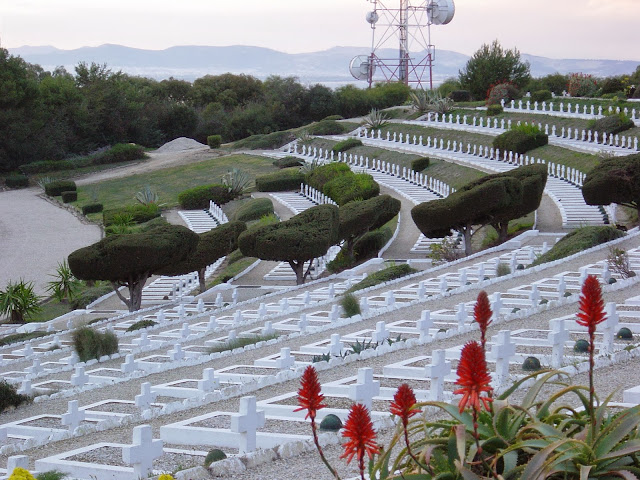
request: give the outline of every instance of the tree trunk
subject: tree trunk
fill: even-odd
[[[201,268],[203,269],[198,270],[199,285],[199,291],[202,295],[206,290],[206,285],[205,274],[206,268]]]
[[[508,221],[504,221],[506,222],[501,222],[494,225],[492,225],[496,230],[498,234],[498,243],[501,244],[507,241],[508,235]]]
[[[25,323],[24,316],[21,311],[15,310],[11,310],[10,315],[12,325],[13,324],[21,324]]]
[[[293,270],[296,276],[296,284],[299,285],[304,284],[305,279],[304,270],[304,261],[288,261],[289,264]]]
[[[471,235],[471,226],[467,225],[461,229],[462,231],[465,250],[465,256],[469,256],[472,254]]]
[[[144,273],[137,276],[131,276],[128,282],[124,282],[120,285],[112,281],[112,285],[116,294],[128,308],[130,312],[134,312],[140,309],[142,298],[142,291],[146,282],[151,275],[148,273]],[[119,286],[126,286],[129,291],[129,299],[126,299],[119,291]]]

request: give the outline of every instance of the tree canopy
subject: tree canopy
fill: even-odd
[[[502,82],[511,82],[519,88],[525,87],[531,78],[529,63],[521,60],[519,51],[515,48],[511,50],[503,48],[496,39],[491,45],[484,44],[476,51],[463,70],[459,71],[459,78],[461,86],[469,91],[477,99],[485,99],[490,86]]]
[[[602,162],[588,173],[583,184],[582,191],[585,202],[590,205],[607,205],[615,203],[637,209],[640,214],[640,153],[627,156],[612,158]]]
[[[164,225],[142,233],[109,236],[92,245],[73,251],[68,258],[68,263],[74,276],[81,280],[105,280],[111,282],[120,299],[128,306],[130,311],[139,310],[142,298],[142,290],[147,279],[169,265],[183,261],[196,250],[199,238],[197,234],[185,227],[173,225]],[[124,298],[117,289],[125,285],[129,290],[129,299]]]
[[[338,243],[339,239],[339,219],[338,208],[333,205],[320,205],[306,210],[286,221],[274,224],[253,227],[241,234],[238,240],[238,245],[243,255],[259,258],[265,260],[288,262],[296,274],[297,284],[302,284],[310,272],[310,268],[304,271],[304,262],[312,260],[325,254],[330,247]]]
[[[200,287],[200,294],[206,290],[205,277],[205,271],[208,266],[237,249],[237,240],[239,235],[246,230],[246,226],[244,222],[238,221],[233,221],[219,226],[207,232],[198,234],[199,240],[195,251],[183,260],[166,266],[156,271],[157,274],[172,276],[183,275],[194,271],[198,272]]]

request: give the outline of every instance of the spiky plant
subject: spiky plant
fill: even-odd
[[[157,205],[159,201],[159,197],[157,193],[153,191],[149,185],[146,185],[143,190],[136,193],[135,198],[140,204],[147,206],[151,204],[155,204]]]
[[[222,184],[229,188],[230,193],[235,197],[239,196],[243,194],[245,190],[249,188],[251,184],[251,179],[249,175],[244,171],[237,168],[232,168],[234,169],[229,170],[226,174],[222,176]]]
[[[386,127],[389,123],[389,117],[387,113],[376,109],[372,109],[368,115],[364,116],[361,125],[367,128],[372,129],[380,129]]]

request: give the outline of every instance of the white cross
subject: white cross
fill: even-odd
[[[566,284],[564,278],[564,276],[560,276],[558,283],[557,289],[558,291],[558,298],[561,299],[564,297],[566,289]]]
[[[287,298],[282,298],[279,303],[280,307],[281,313],[286,313],[284,312],[288,311],[289,307]]]
[[[262,303],[261,302],[257,311],[258,317],[262,318],[263,317],[266,315],[267,315],[267,309],[266,304]]]
[[[1,427],[0,430],[0,442],[6,442],[7,438],[7,428],[5,427]]]
[[[265,322],[264,326],[261,331],[261,334],[266,336],[268,335],[272,335],[275,333],[275,329],[273,328],[272,323],[271,321],[266,321],[268,322]]]
[[[219,380],[215,376],[215,372],[213,368],[207,368],[203,370],[203,376],[202,380],[198,380],[197,385],[198,390],[204,392],[211,392],[220,387]]]
[[[197,305],[197,312],[199,313],[203,313],[204,311],[204,304],[203,299],[199,299]]]
[[[388,291],[385,296],[385,305],[388,307],[394,306],[395,305],[395,301],[394,292],[392,291]]]
[[[311,298],[309,291],[306,291],[303,296],[303,302],[305,306],[308,306],[310,304]]]
[[[430,310],[423,310],[421,313],[421,317],[417,324],[417,329],[420,335],[420,342],[426,342],[431,338],[429,330],[433,325],[433,320],[430,315]]]
[[[369,310],[368,297],[364,296],[360,298],[360,309],[363,315],[369,312]]]
[[[244,319],[241,311],[239,310],[238,310],[234,313],[233,320],[233,325],[237,325],[241,323]]]
[[[85,411],[78,408],[78,400],[73,400],[68,402],[68,412],[62,415],[61,420],[62,425],[68,426],[70,432],[73,432],[80,424],[85,418]]]
[[[211,331],[215,330],[218,326],[216,317],[214,316],[210,316],[207,326],[207,331]]]
[[[165,320],[165,315],[163,310],[159,310],[157,314],[156,313],[156,318],[158,322],[159,323],[163,323]]]
[[[333,322],[337,321],[340,317],[339,308],[340,308],[337,304],[333,304],[330,312],[329,319],[332,323]]]
[[[551,332],[548,335],[548,339],[552,346],[552,356],[551,363],[553,368],[561,368],[563,361],[565,342],[569,339],[570,333],[565,327],[564,319],[554,319],[550,321]]]
[[[619,317],[616,310],[616,302],[607,302],[605,309],[606,320],[604,321],[604,325],[602,329],[603,339],[601,346],[601,353],[607,354],[612,352],[615,335],[619,324]]]
[[[182,328],[180,334],[182,339],[187,339],[189,336],[191,332],[190,331],[189,323],[186,322],[182,324]]]
[[[540,302],[540,295],[536,284],[532,284],[532,289],[530,293],[529,294],[529,300],[530,298],[532,308],[536,308]]]
[[[462,331],[464,327],[467,319],[467,317],[466,307],[465,303],[460,303],[457,308],[456,317],[458,324],[458,329]]]
[[[491,303],[491,309],[493,313],[492,317],[492,321],[496,321],[498,319],[502,306],[501,293],[496,291],[493,295],[493,300]]]
[[[186,310],[184,304],[180,304],[178,308],[178,311],[179,319],[183,319],[186,315]]]
[[[72,386],[76,387],[78,386],[82,386],[88,382],[88,375],[85,374],[84,365],[77,365],[75,368],[75,372],[76,373],[72,374],[70,382]]]
[[[43,370],[41,366],[40,359],[38,358],[34,358],[33,363],[33,365],[27,368],[27,372],[31,375],[35,377],[36,376]]]
[[[442,277],[440,281],[440,286],[439,284],[440,292],[443,296],[447,291],[447,282],[446,277]]]
[[[168,352],[169,356],[172,361],[178,361],[183,359],[185,355],[181,347],[181,343],[176,343],[173,349],[169,350]]]
[[[31,379],[24,379],[22,382],[21,386],[18,390],[18,393],[26,395],[31,395],[32,393]]]
[[[308,321],[306,315],[304,313],[300,315],[300,318],[298,322],[298,328],[301,333],[305,332],[308,326]]]
[[[232,302],[234,306],[237,303],[238,299],[238,291],[235,287],[232,293]]]
[[[417,295],[419,300],[423,300],[425,296],[426,292],[426,286],[424,281],[420,281],[418,287]]]
[[[497,336],[492,337],[493,344],[491,348],[491,354],[496,363],[496,376],[495,380],[498,386],[509,377],[509,359],[516,353],[516,344],[510,340],[510,330],[500,330]]]
[[[221,293],[219,291],[217,295],[216,294],[215,305],[217,307],[222,307],[224,302],[223,303],[223,298]]]
[[[430,379],[430,399],[434,401],[442,401],[443,399],[444,381],[446,376],[451,373],[451,363],[446,360],[446,351],[441,349],[432,351],[431,359],[432,360],[430,365],[425,366],[425,376]]]
[[[125,362],[121,364],[121,371],[124,373],[130,373],[136,370],[138,367],[137,363],[134,358],[134,354],[127,354],[125,358]]]
[[[340,334],[332,334],[331,337],[331,342],[329,348],[329,354],[332,356],[340,356],[342,352],[343,347],[343,343],[340,340]]]
[[[276,359],[275,363],[277,368],[282,370],[291,368],[295,364],[295,360],[293,356],[289,353],[291,352],[290,347],[283,347],[280,351],[280,358]]]
[[[163,443],[161,439],[154,440],[152,437],[152,430],[150,425],[141,425],[134,428],[133,433],[133,444],[129,446],[124,446],[122,450],[122,458],[123,462],[133,466],[135,476],[138,478],[146,478],[151,474],[152,470],[153,460],[163,455]]]
[[[379,344],[384,342],[389,336],[389,332],[386,328],[386,325],[384,321],[380,321],[376,323],[376,330],[372,334],[371,338],[373,343]]]
[[[141,386],[141,394],[135,396],[135,405],[142,410],[148,409],[152,403],[156,400],[157,393],[151,391],[151,382],[144,382]]]
[[[230,431],[240,434],[239,453],[242,454],[256,450],[256,430],[264,426],[265,422],[265,412],[262,410],[258,411],[256,407],[256,396],[247,396],[241,398],[240,403],[239,413],[231,415],[231,424]]]
[[[372,408],[373,397],[380,395],[380,381],[376,380],[373,380],[373,369],[368,367],[358,369],[357,380],[356,384],[349,385],[349,398],[355,402],[360,403],[367,407],[370,411]]]
[[[29,463],[28,456],[24,455],[15,455],[17,456],[12,456],[8,458],[7,463],[7,473],[13,472],[14,468],[22,468],[28,470]]]
[[[132,343],[142,348],[143,349],[150,346],[151,344],[146,331],[142,331],[139,338],[137,339],[133,339]]]

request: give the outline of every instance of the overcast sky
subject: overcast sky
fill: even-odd
[[[176,45],[255,45],[292,53],[316,51],[336,46],[369,46],[371,39],[370,29],[363,18],[372,5],[369,0],[177,0],[0,0],[0,39],[3,47],[50,45],[58,48],[67,49],[111,43],[146,49],[162,49]],[[471,54],[483,44],[497,38],[506,48],[516,47],[523,53],[556,58],[595,58],[639,60],[640,0],[455,0],[456,14],[450,25],[434,27],[432,31],[433,41],[437,48]],[[383,0],[389,6],[397,6],[400,0]],[[413,6],[421,4],[418,0],[411,0]]]

